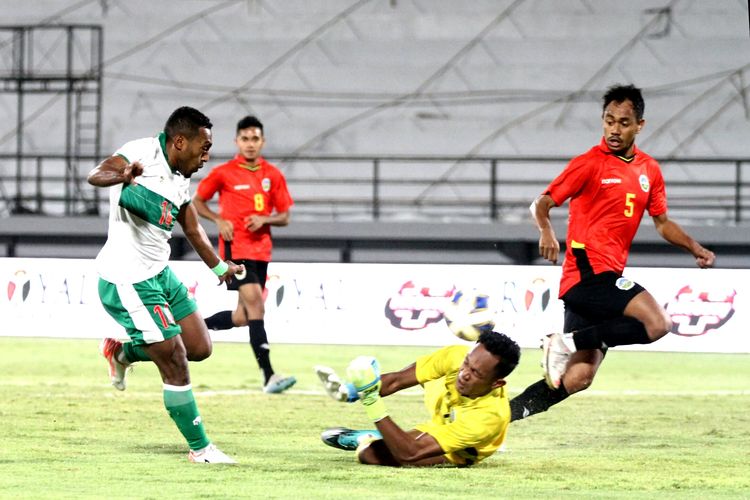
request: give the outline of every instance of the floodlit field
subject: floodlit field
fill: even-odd
[[[427,348],[294,345],[275,345],[272,352],[276,369],[299,377],[293,392],[282,395],[264,395],[260,390],[259,374],[247,344],[217,344],[211,359],[191,366],[194,389],[210,438],[241,463],[236,466],[201,466],[186,462],[187,447],[163,408],[160,383],[154,366],[140,363],[129,377],[129,389],[121,394],[108,385],[104,360],[98,355],[96,341],[0,338],[0,421],[3,429],[0,450],[0,497],[49,498],[367,498],[647,498],[750,498],[750,355],[726,355],[611,352],[590,392],[575,396],[545,414],[512,424],[506,450],[472,468],[393,469],[358,465],[353,454],[326,447],[319,440],[320,431],[330,426],[370,427],[360,407],[332,402],[320,389],[311,367],[318,362],[342,369],[356,354],[376,354],[385,370],[402,368]],[[405,428],[427,417],[418,390],[386,399],[393,418]],[[539,378],[538,351],[525,351],[519,369],[508,379],[512,395]]]

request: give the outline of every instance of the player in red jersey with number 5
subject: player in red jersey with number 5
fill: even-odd
[[[265,143],[263,125],[255,116],[246,116],[238,122],[235,140],[239,153],[230,161],[216,167],[201,181],[193,198],[194,205],[200,215],[215,222],[219,230],[219,253],[226,258],[245,265],[246,276],[236,276],[234,281],[227,284],[228,289],[240,291],[236,311],[221,311],[206,319],[208,329],[223,330],[238,326],[249,325],[250,343],[263,376],[263,390],[268,393],[280,393],[297,383],[294,377],[275,374],[270,361],[270,351],[264,323],[264,311],[263,292],[272,251],[271,226],[286,226],[290,219],[289,211],[293,203],[285,178],[279,169],[259,155]],[[206,202],[219,192],[219,214],[210,209]]]
[[[603,98],[603,138],[600,144],[572,160],[565,169],[532,204],[531,211],[540,233],[539,248],[541,256],[552,263],[557,263],[560,247],[549,218],[550,210],[570,199],[568,230],[559,295],[565,306],[564,334],[550,334],[545,340],[543,363],[546,378],[532,385],[511,401],[512,420],[517,420],[543,411],[573,394],[589,387],[609,347],[633,344],[648,344],[666,335],[671,330],[671,319],[653,296],[640,285],[622,276],[630,249],[645,210],[651,215],[657,231],[666,241],[691,253],[700,268],[712,267],[715,259],[714,253],[704,248],[668,217],[664,180],[658,162],[635,146],[635,138],[644,126],[644,102],[640,89],[629,85],[610,87]]]

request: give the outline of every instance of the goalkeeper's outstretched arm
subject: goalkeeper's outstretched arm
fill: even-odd
[[[418,381],[416,375],[416,364],[413,363],[399,371],[386,373],[381,376],[382,385],[380,391],[380,395],[384,397],[395,393],[406,388],[412,387],[418,384]]]
[[[416,365],[412,364],[399,371],[380,375],[380,365],[375,358],[370,356],[359,356],[350,363],[347,369],[347,375],[357,392],[368,417],[374,422],[383,439],[374,441],[358,450],[359,461],[366,464],[389,465],[422,465],[444,463],[444,452],[435,439],[428,434],[413,431],[407,432],[400,428],[389,416],[386,406],[381,398],[403,389],[417,384]]]
[[[316,365],[314,369],[326,392],[330,397],[338,401],[351,403],[356,401],[360,398],[355,388],[351,383],[341,379],[334,369],[323,365]],[[414,363],[399,371],[383,374],[380,395],[385,396],[392,394],[400,390],[417,385],[415,364]]]

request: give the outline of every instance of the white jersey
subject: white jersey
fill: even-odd
[[[155,276],[166,267],[170,254],[169,240],[180,209],[191,200],[189,188],[190,180],[172,170],[167,161],[165,136],[163,132],[157,137],[139,139],[128,142],[114,153],[132,163],[138,161],[144,166],[143,174],[135,178],[134,183],[128,185],[120,184],[110,187],[110,206],[108,239],[96,259],[96,269],[101,278],[112,283],[136,283]]]

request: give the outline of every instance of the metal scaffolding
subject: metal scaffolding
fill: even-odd
[[[15,161],[15,176],[6,176],[6,181],[13,186],[1,186],[0,195],[10,213],[45,213],[44,202],[50,199],[49,193],[45,193],[45,181],[56,182],[64,187],[57,197],[65,215],[88,214],[98,213],[98,201],[96,191],[87,188],[84,177],[79,170],[79,166],[89,167],[91,159],[100,157],[101,131],[103,40],[101,25],[32,25],[0,26],[0,93],[15,94],[15,148],[11,156]],[[53,100],[64,99],[64,154],[59,157],[59,165],[41,164],[37,155],[29,155],[25,149],[25,135],[29,124],[44,111],[45,104],[34,109],[27,102],[30,96],[49,95]],[[52,135],[57,131],[48,130],[43,132]]]

